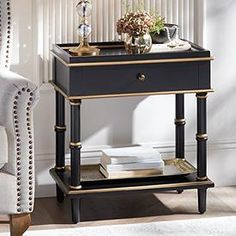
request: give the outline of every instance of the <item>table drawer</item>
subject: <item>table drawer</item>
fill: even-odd
[[[191,62],[189,63],[167,63],[159,64],[137,65],[108,66],[92,67],[78,67],[69,69],[68,78],[57,76],[59,80],[67,80],[68,88],[66,89],[69,96],[85,96],[100,95],[119,94],[142,93],[170,91],[193,90],[201,89],[210,87],[210,75],[207,73],[203,73],[200,81],[199,76],[199,70],[200,62]],[[209,64],[210,63],[206,62],[201,66],[207,71]],[[139,79],[141,74],[145,79],[143,80]],[[61,83],[58,80],[56,84]],[[65,84],[65,82],[61,81]]]

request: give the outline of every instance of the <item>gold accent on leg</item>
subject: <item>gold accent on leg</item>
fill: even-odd
[[[207,95],[200,95],[196,94],[196,97],[200,99],[205,99],[209,96]]]
[[[81,100],[70,100],[70,105],[75,106],[81,105]]]
[[[54,127],[57,132],[57,130],[60,131],[58,130],[62,131],[66,131],[66,126],[59,126],[55,125]]]
[[[186,120],[184,118],[182,119],[175,119],[175,124],[177,125],[178,124],[185,125],[186,124]]]
[[[75,147],[82,147],[82,143],[80,142],[70,142],[70,146]]]
[[[196,134],[196,139],[199,140],[208,140],[208,135],[206,134]]]
[[[78,190],[82,189],[82,186],[81,185],[77,186],[73,186],[69,185],[69,188],[73,190]]]
[[[197,177],[197,180],[202,181],[208,180],[208,177],[206,176],[204,177]]]
[[[64,165],[63,167],[59,167],[55,166],[55,169],[58,170],[64,170],[65,169]]]

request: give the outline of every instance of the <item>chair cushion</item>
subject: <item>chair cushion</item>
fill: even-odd
[[[17,212],[17,184],[16,177],[12,175],[5,173],[4,173],[0,171],[0,210],[1,214],[16,214]]]
[[[7,135],[4,127],[0,126],[0,170],[8,161],[8,148]]]

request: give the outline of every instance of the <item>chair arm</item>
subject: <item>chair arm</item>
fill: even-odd
[[[17,213],[27,212],[31,212],[33,208],[34,190],[34,158],[33,139],[32,116],[31,112],[39,97],[37,87],[30,81],[21,76],[7,70],[1,69],[0,72],[0,125],[5,127],[8,139],[8,163],[3,167],[3,171],[16,176],[17,180]]]

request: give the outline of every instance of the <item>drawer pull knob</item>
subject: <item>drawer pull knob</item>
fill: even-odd
[[[146,77],[145,75],[140,73],[138,76],[138,79],[141,81],[145,81]]]

